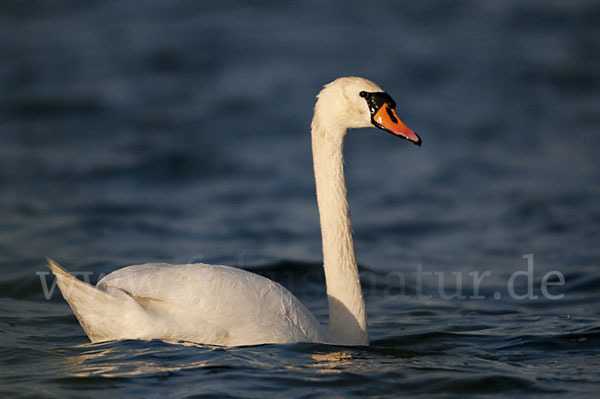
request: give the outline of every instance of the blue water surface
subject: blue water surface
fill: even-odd
[[[487,1],[371,2],[353,1],[255,2],[63,1],[4,1],[0,7],[0,317],[0,397],[106,398],[110,397],[171,398],[463,397],[593,398],[600,388],[600,50],[600,5],[593,1]],[[371,347],[350,347],[304,344],[225,348],[178,342],[128,340],[91,344],[56,288],[44,262],[47,255],[91,283],[121,266],[147,262],[227,264],[253,270],[286,285],[325,323],[327,310],[310,148],[310,123],[315,97],[323,84],[344,75],[366,76],[394,96],[399,116],[424,139],[420,148],[374,129],[350,131],[346,141],[346,172],[357,254],[368,311]]]

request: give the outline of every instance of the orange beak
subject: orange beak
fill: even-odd
[[[385,102],[372,117],[372,123],[377,127],[395,135],[408,140],[420,146],[422,141],[419,136],[405,125],[398,117],[392,108]]]

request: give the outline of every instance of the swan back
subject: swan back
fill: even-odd
[[[305,306],[283,286],[264,277],[233,267],[198,264],[185,265],[149,264],[130,266],[116,271],[106,276],[94,287],[74,277],[53,261],[49,260],[49,265],[57,279],[60,290],[92,342],[120,339],[150,339],[179,340],[209,344],[232,346],[272,343],[307,342],[329,342],[327,332]]]

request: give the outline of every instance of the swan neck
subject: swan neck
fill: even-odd
[[[329,306],[329,327],[332,340],[336,343],[350,345],[368,345],[368,337],[366,313],[354,251],[343,167],[343,140],[346,130],[332,125],[328,126],[320,117],[317,103],[312,125],[312,142],[314,169],[322,238],[324,266]]]

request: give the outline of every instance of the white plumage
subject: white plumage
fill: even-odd
[[[269,343],[304,342],[327,342],[327,335],[325,329],[296,297],[279,284],[261,276],[234,267],[198,264],[174,265],[157,263],[131,266],[116,271],[106,276],[94,287],[75,278],[50,259],[51,270],[58,278],[59,287],[92,342],[126,338],[178,340],[230,346]]]
[[[329,327],[323,326],[299,300],[281,285],[261,276],[234,267],[199,264],[175,265],[159,263],[130,266],[116,271],[104,277],[95,287],[75,278],[55,262],[48,259],[49,267],[56,276],[59,289],[92,342],[120,339],[160,339],[172,341],[180,340],[200,343],[231,346],[274,343],[312,342],[352,345],[368,345],[367,318],[354,253],[343,171],[343,139],[348,129],[372,126],[372,117],[377,110],[365,100],[369,93],[382,93],[381,88],[366,79],[352,77],[338,79],[328,85],[319,93],[312,124],[312,147],[323,244],[324,265],[329,305]],[[376,126],[420,144],[420,138],[392,116],[387,125]]]

